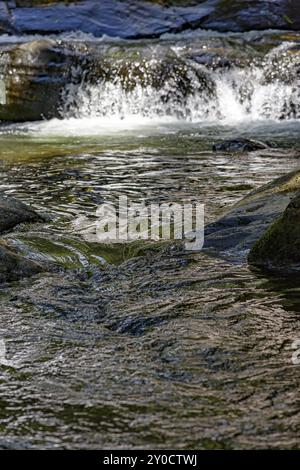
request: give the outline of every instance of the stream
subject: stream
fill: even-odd
[[[218,33],[196,31],[162,36],[160,40],[125,40],[66,34],[58,39],[73,44],[91,44],[103,54],[144,55],[144,67],[137,76],[134,64],[125,87],[122,72],[115,81],[89,81],[84,74],[66,87],[61,118],[33,122],[0,124],[0,191],[20,199],[48,217],[44,223],[18,227],[3,237],[7,243],[32,259],[46,264],[49,268],[44,274],[0,286],[0,342],[6,349],[0,369],[0,449],[120,449],[124,448],[187,449],[284,449],[299,448],[299,390],[300,368],[292,364],[292,344],[300,335],[300,283],[297,277],[268,276],[241,263],[234,263],[199,252],[186,252],[180,244],[167,242],[156,245],[149,242],[106,244],[90,240],[97,207],[104,202],[115,203],[124,194],[133,202],[199,202],[205,204],[205,223],[213,221],[251,191],[299,166],[295,153],[299,151],[300,109],[298,76],[295,70],[300,61],[300,34],[271,31],[264,33]],[[214,143],[238,137],[271,142],[270,149],[234,154],[211,151]],[[178,83],[178,70],[168,69],[163,85],[155,86],[151,80],[161,57],[175,57],[192,92],[185,94]],[[4,38],[1,44],[20,42],[33,38]],[[204,77],[211,85],[203,89]]]

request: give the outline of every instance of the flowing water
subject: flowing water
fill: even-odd
[[[159,41],[123,42],[105,38],[92,45],[105,55],[115,51],[147,58],[132,64],[125,85],[119,68],[112,80],[92,80],[82,71],[75,70],[76,79],[65,88],[61,119],[23,124],[0,124],[0,190],[19,198],[47,216],[47,223],[20,227],[3,238],[29,257],[47,264],[49,270],[39,276],[2,286],[0,292],[0,338],[1,342],[0,389],[0,446],[4,448],[182,448],[299,448],[299,366],[291,364],[292,342],[300,336],[299,279],[271,277],[250,270],[245,264],[235,264],[200,253],[187,253],[179,243],[152,244],[148,242],[113,244],[91,241],[89,235],[94,226],[96,208],[104,202],[116,203],[119,196],[126,195],[132,202],[200,202],[205,204],[206,222],[212,221],[250,191],[298,166],[300,115],[298,76],[300,36],[274,32],[243,35],[220,35],[197,32],[165,37]],[[236,137],[254,138],[272,142],[272,149],[234,155],[211,151],[213,143]],[[169,68],[158,86],[153,80],[161,60],[170,56],[179,68]],[[71,36],[64,41],[88,43],[94,39]]]

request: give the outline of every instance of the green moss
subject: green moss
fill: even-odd
[[[248,260],[250,264],[267,267],[294,266],[300,265],[300,195],[299,195],[293,199],[282,216],[273,224],[253,247],[249,254]]]

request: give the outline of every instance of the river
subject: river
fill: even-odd
[[[292,364],[292,344],[300,335],[299,279],[267,276],[241,263],[234,263],[202,253],[187,253],[179,244],[165,243],[154,246],[148,243],[102,244],[88,239],[97,207],[104,202],[116,203],[120,195],[126,195],[133,202],[199,202],[205,204],[205,222],[210,223],[252,190],[299,166],[294,150],[299,150],[300,110],[294,68],[297,64],[300,35],[274,32],[238,34],[198,32],[164,36],[161,40],[127,41],[105,38],[93,42],[99,50],[147,51],[144,76],[156,69],[153,59],[173,53],[183,61],[194,92],[182,101],[171,71],[169,79],[158,89],[138,83],[124,91],[121,81],[90,83],[83,80],[66,88],[63,119],[0,126],[0,190],[21,200],[47,216],[47,223],[18,228],[3,238],[30,258],[48,264],[49,270],[39,276],[0,286],[0,337],[6,358],[1,366],[0,387],[0,447],[26,449],[168,448],[172,449],[299,448],[299,367]],[[214,90],[204,94],[189,61],[192,54],[203,73],[203,63],[212,52],[216,55],[225,50],[235,62],[234,68],[217,63],[206,72],[214,81]],[[234,155],[211,150],[214,143],[237,137],[252,138],[273,143],[271,149]],[[89,37],[63,36],[64,41],[84,43],[94,41]],[[276,57],[288,61],[275,69]]]

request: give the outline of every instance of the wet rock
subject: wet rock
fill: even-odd
[[[9,197],[0,194],[0,234],[7,231],[12,229],[16,226],[22,223],[32,223],[42,221],[42,217],[33,210],[21,202],[11,197]]]
[[[47,40],[39,40],[12,47],[0,52],[0,120],[18,121],[37,120],[44,118],[50,118],[58,115],[62,90],[69,78],[71,71],[72,59],[75,55],[71,50],[67,51],[64,47],[53,41]]]
[[[201,27],[221,31],[231,31],[238,32],[256,30],[278,29],[299,31],[300,23],[300,17],[299,2],[296,0],[280,0],[276,1],[262,0],[238,0],[234,1],[230,0],[219,0],[214,3],[214,9],[201,23]]]
[[[129,38],[155,37],[166,32],[181,30],[196,24],[209,13],[213,11],[212,1],[194,2],[189,0],[173,1],[157,1],[113,0],[100,0],[89,0],[73,2],[63,1],[65,2],[25,1],[14,2],[6,2],[10,17],[10,23],[20,33],[27,33],[49,34],[75,31],[79,31],[97,36],[107,35],[116,37]]]
[[[207,226],[205,230],[205,236],[204,251],[237,262],[246,262],[249,251],[271,226],[283,213],[291,201],[300,189],[300,171],[296,170],[274,181],[251,193],[243,199],[237,204],[227,213],[217,221]]]
[[[135,38],[156,37],[164,33],[173,32],[178,32],[188,29],[200,28],[221,31],[244,31],[274,29],[291,30],[298,31],[300,26],[300,13],[298,0],[280,0],[276,1],[264,0],[240,1],[224,0],[143,0],[138,2],[134,0],[100,0],[71,1],[29,0],[12,1],[0,1],[0,27],[2,32],[15,33],[36,33],[45,35],[64,32],[79,31],[97,36],[106,35],[125,38]]]
[[[100,92],[99,99],[92,98],[93,106],[98,102],[100,114],[111,110],[105,110],[105,99],[101,100],[103,85],[109,83],[122,87],[127,93],[141,87],[150,90],[159,90],[159,101],[165,103],[171,102],[184,105],[187,97],[197,93],[211,98],[215,90],[215,84],[209,73],[195,63],[179,57],[167,46],[153,48],[145,45],[135,45],[131,47],[104,45],[100,48],[91,44],[65,44],[61,41],[39,40],[8,48],[0,53],[0,101],[0,119],[8,121],[25,121],[64,116],[72,109],[76,113],[80,100],[79,96],[87,85],[87,102],[90,95],[90,85],[95,85]]]
[[[35,262],[27,259],[11,251],[7,246],[0,242],[0,283],[5,282],[16,280],[24,277],[28,277],[39,273],[43,271],[42,266]]]
[[[81,81],[66,87],[64,95],[65,102],[64,115],[70,117],[115,114],[123,115],[124,109],[124,103],[122,99],[112,100],[116,91],[125,92],[130,98],[126,107],[127,111],[132,104],[132,112],[136,115],[139,104],[142,103],[141,113],[145,114],[154,110],[158,114],[162,112],[162,103],[164,107],[164,114],[175,115],[179,118],[185,118],[189,111],[188,100],[196,96],[200,97],[206,104],[215,97],[216,85],[210,73],[194,62],[179,56],[167,45],[157,45],[153,47],[146,45],[134,44],[129,48],[123,45],[95,47],[88,45],[88,52],[85,57],[84,74]],[[143,99],[139,96],[143,89]]]
[[[218,144],[214,144],[212,148],[214,152],[228,152],[232,153],[239,152],[251,152],[253,151],[267,149],[271,145],[258,141],[240,138],[238,139],[226,140]]]
[[[281,217],[277,219],[255,244],[249,253],[248,260],[249,264],[262,268],[272,270],[276,270],[288,272],[300,269],[300,192],[289,204]]]
[[[6,245],[0,241],[0,282],[15,280],[24,277],[33,275],[43,270],[42,266],[15,253]],[[22,223],[31,223],[41,221],[42,219],[38,214],[24,204],[15,199],[0,195],[0,233],[3,233]]]

